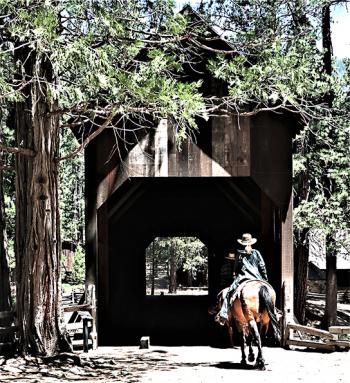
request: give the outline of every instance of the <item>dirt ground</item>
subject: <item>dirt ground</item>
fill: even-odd
[[[228,349],[211,348],[206,346],[194,347],[170,347],[152,346],[148,349],[140,349],[136,347],[102,347],[95,351],[91,351],[87,354],[80,354],[81,365],[74,363],[72,358],[69,354],[62,360],[50,360],[45,363],[41,360],[31,359],[5,359],[0,356],[0,382],[30,383],[83,382],[87,383],[96,382],[103,382],[178,383],[202,383],[249,382],[270,383],[274,382],[289,383],[301,382],[316,383],[350,383],[350,352],[333,352],[329,353],[304,350],[287,350],[280,348],[264,348],[264,355],[266,362],[266,371],[257,371],[250,365],[244,368],[239,364],[240,358],[240,348]]]

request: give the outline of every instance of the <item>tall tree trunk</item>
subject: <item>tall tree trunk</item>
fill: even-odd
[[[337,266],[336,247],[335,242],[332,236],[328,235],[326,238],[326,296],[325,315],[323,321],[323,328],[327,330],[329,326],[337,325]]]
[[[331,325],[336,324],[337,318],[337,286],[336,263],[336,248],[332,233],[326,236],[326,303],[325,314],[323,322],[323,326],[326,330]],[[332,74],[332,57],[333,55],[331,33],[331,15],[330,6],[329,5],[322,7],[322,40],[324,52],[323,60],[325,73],[330,77]],[[325,176],[323,180],[325,194],[329,199],[331,196],[331,192],[333,189],[330,179]],[[325,100],[329,107],[332,108],[334,99],[334,93],[331,89],[326,93]],[[332,133],[331,131],[330,137],[332,137]]]
[[[331,77],[332,74],[332,59],[333,53],[331,33],[331,15],[330,6],[329,5],[322,7],[322,43],[324,52],[323,55],[324,72]],[[330,108],[332,108],[334,98],[334,94],[332,90],[329,90],[326,94],[325,100]]]
[[[3,175],[0,169],[0,311],[8,311],[11,307],[11,295],[10,282],[9,271],[5,240],[6,238],[5,223],[4,206],[3,183]],[[1,155],[0,160],[1,162]]]
[[[57,184],[58,174],[57,164],[55,160],[58,155],[59,135],[58,119],[57,115],[47,115],[55,110],[56,106],[48,97],[48,84],[53,81],[51,64],[42,56],[36,55],[32,52],[27,60],[26,69],[30,77],[35,74],[34,80],[27,90],[28,98],[16,106],[16,124],[17,144],[32,149],[36,155],[32,157],[18,155],[16,163],[16,196],[17,202],[16,225],[17,289],[17,312],[20,334],[20,342],[23,352],[42,355],[52,355],[66,346],[60,327],[60,243]]]
[[[303,229],[295,233],[297,238],[295,250],[295,274],[294,278],[295,292],[295,314],[300,323],[304,324],[306,319],[305,311],[306,305],[307,286],[308,278],[308,268],[309,252],[307,234],[309,230]],[[306,130],[304,133],[304,137],[297,143],[296,152],[302,155],[306,162],[305,170],[301,171],[297,179],[297,192],[295,195],[295,206],[297,206],[301,201],[308,201],[310,189],[310,176],[308,170],[308,155],[309,148],[315,138]],[[307,17],[305,0],[297,0],[290,4],[293,22],[292,27],[296,37],[301,36],[310,28],[310,22]],[[303,50],[302,45],[299,49]]]
[[[305,324],[306,317],[305,313],[306,303],[307,290],[308,272],[309,248],[308,246],[307,231],[306,229],[302,230],[298,239],[298,243],[295,250],[296,260],[295,287],[295,314],[297,318],[301,324]]]
[[[177,282],[176,273],[177,269],[176,254],[176,248],[174,243],[171,243],[171,246],[170,251],[171,251],[169,263],[169,293],[176,293],[177,287]]]
[[[151,295],[154,295],[155,289],[155,280],[156,266],[155,251],[154,240],[152,243],[152,262],[151,279]]]
[[[189,270],[187,272],[187,285],[188,287],[192,287],[193,285],[193,277],[192,272],[193,271]]]

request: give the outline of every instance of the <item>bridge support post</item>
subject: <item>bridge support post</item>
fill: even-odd
[[[293,208],[292,195],[291,195],[289,204],[285,215],[281,219],[281,280],[282,284],[281,287],[283,292],[282,297],[283,321],[284,325],[282,331],[283,336],[282,343],[285,344],[285,325],[294,321],[294,311],[293,307],[294,297],[293,284],[294,286],[294,263],[293,240],[293,224],[292,220]]]

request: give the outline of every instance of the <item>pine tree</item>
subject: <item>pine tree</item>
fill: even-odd
[[[74,0],[62,3],[42,1],[31,2],[5,1],[0,4],[1,12],[4,16],[1,20],[1,66],[6,69],[1,72],[0,90],[2,99],[15,105],[16,147],[1,146],[2,151],[16,153],[16,251],[17,313],[20,330],[20,343],[23,352],[44,355],[51,355],[67,347],[67,342],[61,330],[60,317],[60,227],[58,209],[58,174],[60,161],[80,153],[89,142],[106,128],[113,129],[118,136],[127,120],[132,122],[135,115],[146,116],[148,121],[167,115],[171,115],[178,124],[180,133],[186,131],[188,125],[194,126],[194,116],[203,114],[204,106],[201,96],[197,91],[199,83],[181,83],[175,79],[176,72],[181,71],[183,56],[176,54],[186,23],[182,16],[172,16],[172,2],[153,2],[151,10],[139,1],[93,1],[88,3]],[[74,128],[90,130],[91,134],[84,133],[81,144],[71,155],[59,156],[60,129]]]

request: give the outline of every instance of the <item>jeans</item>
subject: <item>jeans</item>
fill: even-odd
[[[224,298],[222,307],[221,308],[219,315],[224,318],[227,319],[228,317],[228,312],[230,305],[230,300],[234,291],[236,290],[238,286],[242,281],[241,279],[237,278],[236,278],[231,285],[228,290]]]

